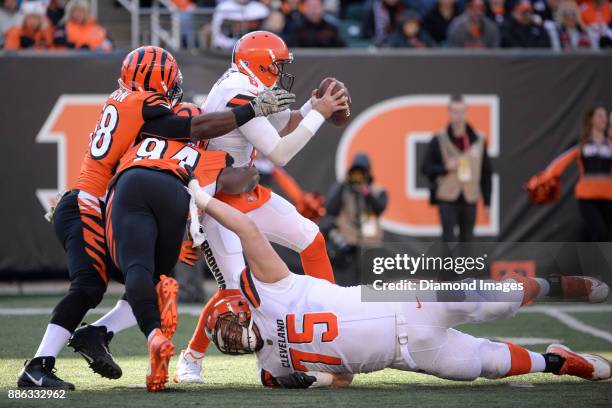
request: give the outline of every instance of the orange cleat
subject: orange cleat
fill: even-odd
[[[171,339],[176,331],[178,323],[178,300],[179,284],[174,278],[168,277],[165,275],[160,275],[160,281],[156,286],[161,322],[161,331],[167,339]]]
[[[588,354],[579,354],[572,351],[567,347],[560,344],[551,344],[545,352],[555,354],[563,358],[565,362],[559,371],[558,375],[570,375],[575,376],[592,381],[596,381],[609,379],[612,375],[612,364],[606,359],[598,355]]]
[[[586,300],[591,303],[599,303],[605,301],[608,297],[610,293],[610,289],[608,285],[600,280],[592,277],[584,276],[561,276],[560,279],[562,295],[566,299],[579,299]]]
[[[168,370],[169,362],[174,352],[174,346],[171,341],[164,336],[160,329],[155,329],[153,337],[148,343],[148,347],[150,356],[150,363],[149,370],[146,377],[146,381],[147,391],[152,392],[160,391],[164,389],[168,380]]]

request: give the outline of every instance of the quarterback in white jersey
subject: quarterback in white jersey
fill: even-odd
[[[284,166],[303,148],[332,113],[347,107],[343,88],[332,95],[335,84],[331,84],[321,98],[314,96],[299,110],[292,111],[288,109],[263,120],[251,120],[252,124],[234,130],[208,143],[208,149],[222,150],[230,154],[234,160],[233,167],[251,166],[256,152],[266,157],[276,165]],[[202,105],[204,112],[221,112],[249,102],[264,90],[279,86],[287,90],[291,89],[293,77],[285,71],[285,65],[292,61],[292,56],[283,40],[273,33],[258,31],[247,34],[238,41],[233,52],[232,66],[215,84]],[[262,185],[257,185],[254,190],[240,195],[217,194],[216,198],[247,214],[259,227],[269,240],[293,250],[299,254],[303,269],[306,275],[334,281],[333,271],[326,249],[325,240],[314,222],[302,216],[291,203]],[[175,376],[175,382],[202,382],[200,375],[201,361],[209,344],[203,329],[204,320],[208,313],[208,308],[229,290],[236,289],[238,283],[235,279],[245,267],[240,241],[236,235],[222,226],[214,219],[205,215],[200,221],[206,236],[203,249],[210,268],[222,271],[226,283],[202,310],[201,316],[189,345],[181,355]],[[195,245],[202,244],[194,237]]]
[[[470,302],[438,302],[362,303],[360,287],[344,288],[323,280],[291,273],[252,220],[244,214],[205,193],[194,178],[189,185],[198,207],[239,236],[249,267],[240,274],[240,286],[244,297],[233,295],[219,301],[212,307],[206,323],[206,333],[221,351],[230,354],[256,353],[264,385],[290,388],[337,387],[349,385],[353,374],[391,368],[421,372],[452,380],[473,380],[479,377],[498,378],[537,372],[572,375],[591,380],[610,379],[612,366],[604,357],[588,354],[578,354],[559,344],[550,345],[545,354],[535,353],[515,344],[495,342],[463,333],[452,328],[462,323],[486,321],[515,314],[520,306],[549,292],[553,281],[539,278],[514,278],[523,285],[523,291],[515,291],[515,297],[503,302],[478,301],[479,293],[470,293]],[[603,301],[609,293],[609,287],[603,282],[587,277],[566,277],[561,283],[562,291],[575,294],[580,291],[589,298],[596,292],[603,295],[596,300]]]

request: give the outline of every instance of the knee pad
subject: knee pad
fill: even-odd
[[[512,302],[480,302],[477,314],[475,318],[479,319],[474,321],[487,321],[494,320],[500,318],[513,316],[517,311],[520,305],[516,303]]]
[[[511,367],[511,358],[509,350],[506,344],[494,342],[485,339],[481,339],[481,344],[479,350],[480,359],[482,364],[482,368],[480,376],[491,379],[501,378],[507,374]]]

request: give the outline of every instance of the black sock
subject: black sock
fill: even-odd
[[[565,361],[565,359],[559,355],[550,353],[543,354],[546,364],[544,372],[558,374],[562,367]]]
[[[561,276],[559,275],[551,275],[545,280],[547,280],[550,286],[550,290],[549,291],[548,296],[558,298],[562,297]]]

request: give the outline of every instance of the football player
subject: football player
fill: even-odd
[[[258,118],[220,137],[209,141],[208,148],[226,151],[232,156],[236,167],[251,166],[256,153],[265,156],[276,165],[284,166],[303,148],[332,113],[346,108],[347,99],[342,89],[333,94],[333,82],[321,98],[312,97],[298,110],[292,111],[288,109],[264,118]],[[231,68],[220,78],[211,90],[202,106],[206,112],[222,112],[244,105],[269,88],[280,87],[290,91],[294,77],[286,72],[286,66],[294,60],[283,40],[272,32],[256,31],[244,35],[236,44],[233,52]],[[333,272],[327,253],[324,239],[315,223],[299,214],[293,205],[264,186],[258,185],[254,191],[240,195],[218,194],[217,198],[245,213],[253,220],[270,240],[298,252],[305,274],[334,282]],[[202,224],[206,233],[205,254],[210,266],[222,270],[225,277],[235,277],[244,267],[244,261],[238,238],[210,217],[204,217]],[[204,323],[209,307],[229,292],[221,288],[208,302],[203,309],[189,345],[181,354],[174,379],[178,382],[203,382],[200,373],[202,360],[209,344],[204,331]],[[225,281],[226,285],[233,286],[232,282]]]
[[[576,353],[559,344],[550,345],[544,354],[532,352],[515,344],[496,342],[474,337],[454,329],[458,324],[486,321],[515,314],[520,306],[551,291],[551,281],[539,278],[515,278],[524,284],[524,290],[512,292],[514,299],[503,301],[486,301],[487,294],[466,292],[471,301],[461,302],[393,302],[361,302],[362,287],[341,287],[324,280],[291,273],[251,218],[201,190],[196,180],[190,180],[189,185],[198,207],[239,237],[248,265],[240,276],[241,295],[233,295],[219,301],[213,306],[206,322],[206,332],[221,352],[232,354],[256,353],[263,384],[272,387],[301,388],[349,386],[354,374],[391,368],[426,373],[445,379],[470,381],[480,377],[492,379],[537,372],[576,376],[592,381],[610,379],[612,364],[601,356]],[[609,287],[603,282],[588,277],[564,277],[558,289],[565,295],[581,295],[602,302],[609,294]]]
[[[18,387],[42,387],[74,389],[73,384],[63,381],[54,374],[55,358],[88,310],[98,305],[105,291],[109,277],[102,215],[107,187],[119,160],[137,138],[149,136],[160,138],[198,141],[222,135],[246,123],[255,117],[286,109],[286,103],[293,101],[293,96],[285,92],[263,92],[249,103],[224,112],[205,113],[194,117],[183,117],[175,115],[171,107],[182,98],[182,76],[177,62],[169,52],[159,47],[145,46],[131,51],[123,61],[118,89],[108,97],[94,130],[91,134],[89,149],[83,161],[77,183],[58,202],[53,217],[55,232],[67,255],[70,289],[55,307],[40,345],[33,358],[26,362],[17,382]],[[104,340],[109,334],[101,327],[94,335]],[[122,374],[114,370],[106,375],[113,378]]]

